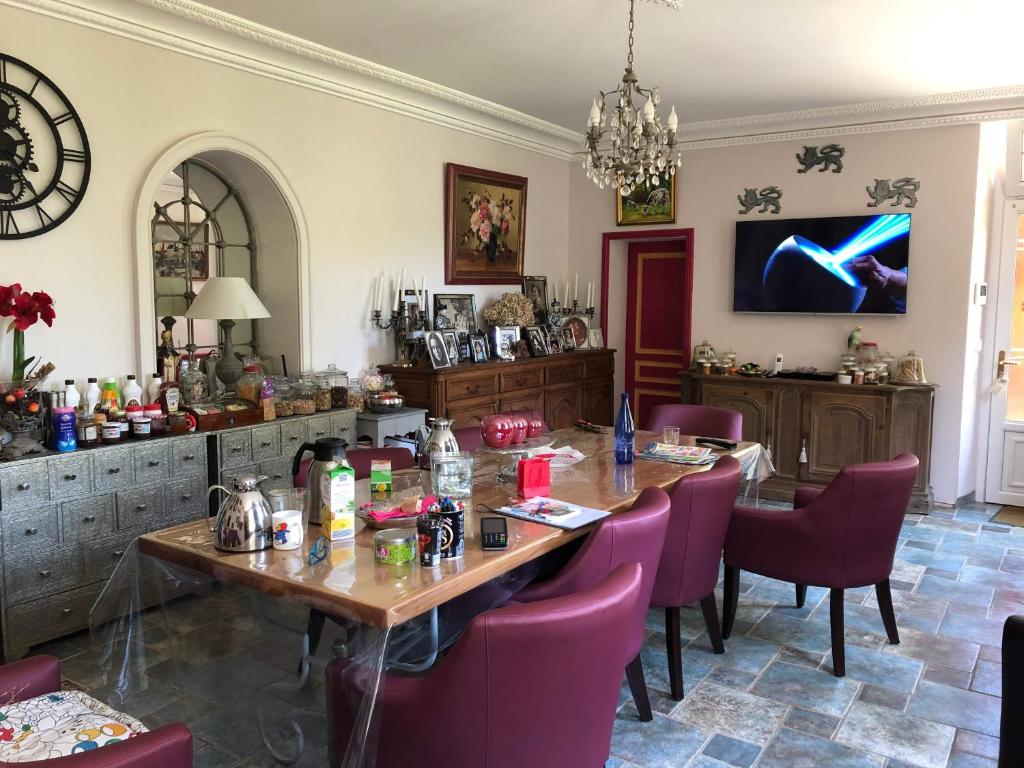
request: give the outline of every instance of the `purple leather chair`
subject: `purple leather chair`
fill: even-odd
[[[627,661],[632,631],[630,622],[640,601],[642,578],[638,563],[623,565],[587,589],[569,595],[526,605],[509,605],[477,615],[444,659],[424,677],[383,676],[375,709],[379,720],[376,768],[518,768],[522,766],[558,766],[562,768],[598,768],[608,759],[621,679],[621,667]],[[348,744],[365,685],[357,667],[340,658],[328,665],[326,678],[330,766],[337,768]]]
[[[349,463],[355,471],[356,480],[369,478],[371,462],[375,460],[390,460],[393,472],[415,467],[415,461],[411,452],[403,448],[397,447],[353,449],[346,451],[346,457]],[[305,487],[309,464],[313,461],[313,457],[308,457],[300,463],[299,473],[293,477],[294,487]]]
[[[681,656],[680,621],[680,607],[699,600],[714,653],[724,653],[715,595],[723,549],[741,478],[740,463],[732,457],[722,456],[710,470],[684,476],[669,494],[671,506],[668,528],[651,598],[651,607],[665,607],[665,629],[671,692],[674,700],[682,700],[684,695]]]
[[[483,444],[483,440],[480,432],[479,423],[475,425],[462,427],[452,429],[461,450],[468,452],[474,452],[480,448]],[[517,410],[515,411],[510,411],[509,414],[521,415],[527,418],[537,418],[544,422],[540,432],[544,434],[550,431],[540,412],[529,410]]]
[[[890,644],[900,643],[888,584],[898,536],[919,467],[918,457],[908,453],[887,461],[845,466],[825,489],[801,488],[796,491],[793,511],[735,508],[725,544],[725,584],[723,636],[730,636],[736,612],[740,569],[797,584],[797,606],[802,606],[807,584],[829,588],[833,671],[837,677],[845,676],[844,629],[844,589],[874,585],[882,619]]]
[[[680,404],[662,404],[654,407],[651,411],[645,429],[652,432],[660,433],[665,426],[677,426],[683,435],[717,438],[736,441],[742,440],[742,414],[736,411],[711,406]]]
[[[604,579],[614,569],[625,563],[639,562],[643,569],[643,584],[639,602],[631,618],[626,671],[628,681],[641,720],[646,721],[653,719],[646,688],[640,654],[646,632],[646,616],[664,543],[669,519],[670,503],[668,495],[660,488],[647,488],[639,495],[629,512],[617,514],[603,519],[568,563],[550,580],[531,585],[517,593],[514,598],[516,602],[527,603],[554,598],[587,589]]]
[[[193,764],[192,735],[186,726],[180,723],[173,723],[117,743],[73,755],[28,763],[51,768],[165,768],[191,768]],[[0,702],[11,703],[61,691],[60,661],[54,656],[35,656],[0,666]],[[27,763],[10,763],[0,760],[0,766],[23,766]]]

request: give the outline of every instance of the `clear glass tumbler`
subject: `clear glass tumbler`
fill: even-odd
[[[675,446],[679,445],[680,431],[679,427],[673,426],[667,426],[663,428],[663,438],[662,442],[665,444]]]
[[[467,498],[471,497],[473,485],[473,455],[466,452],[449,454],[438,454],[432,457],[431,466],[433,491],[438,497]]]

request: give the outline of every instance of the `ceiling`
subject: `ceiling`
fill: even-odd
[[[681,11],[648,2],[637,2],[635,66],[642,85],[661,87],[665,111],[674,104],[683,123],[1024,84],[1024,1],[1008,0],[683,0]],[[615,88],[625,62],[628,0],[520,0],[498,4],[467,0],[447,0],[441,3],[419,0],[203,0],[204,5],[497,103],[574,130],[584,131],[590,102],[597,90]]]

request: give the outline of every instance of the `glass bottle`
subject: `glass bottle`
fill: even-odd
[[[615,459],[617,464],[629,464],[633,462],[635,442],[635,424],[631,412],[628,393],[622,393],[620,409],[615,424]]]
[[[181,373],[179,377],[182,398],[185,404],[189,405],[203,401],[206,395],[206,375],[199,370],[197,365],[194,369],[188,365],[188,361],[184,360],[181,363]]]

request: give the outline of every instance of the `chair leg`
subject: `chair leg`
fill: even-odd
[[[844,590],[832,588],[830,594],[830,616],[833,668],[835,677],[844,677],[846,673],[845,664],[844,617]]]
[[[650,705],[640,655],[639,653],[626,668],[627,679],[639,716],[640,721],[647,722],[654,720]]]
[[[320,642],[326,619],[326,614],[316,609],[310,609],[306,633],[309,639],[309,657],[314,656]],[[302,671],[302,660],[300,660],[298,667],[300,675]]]
[[[807,585],[797,584],[795,585],[796,597],[796,608],[803,608],[805,604],[807,589]]]
[[[719,623],[716,601],[714,592],[713,592],[701,599],[700,603],[712,648],[716,654],[723,654],[725,650],[723,642],[721,629]]]
[[[681,701],[684,697],[684,688],[682,672],[681,653],[680,607],[668,607],[665,611],[666,646],[671,694],[674,700]]]
[[[725,565],[724,584],[722,637],[726,639],[730,637],[737,611],[740,576],[740,568]]]
[[[885,579],[875,585],[876,595],[880,613],[887,633],[890,644],[899,644],[900,640],[891,595],[889,580]]]

